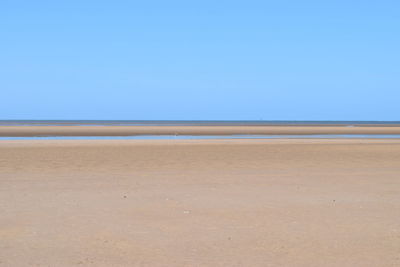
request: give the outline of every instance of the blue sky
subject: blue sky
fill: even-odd
[[[259,120],[400,120],[400,2],[396,1],[306,1],[216,1],[103,1],[99,0],[39,1],[5,0],[0,3],[0,119],[114,119]]]

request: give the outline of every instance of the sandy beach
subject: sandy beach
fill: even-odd
[[[354,127],[329,125],[297,126],[290,125],[282,126],[251,126],[247,125],[243,126],[225,126],[217,125],[209,126],[205,125],[197,126],[113,126],[109,125],[105,126],[62,126],[52,125],[36,126],[32,125],[28,126],[0,126],[0,136],[17,136],[22,137],[45,136],[124,136],[147,135],[246,135],[339,135],[365,135],[369,134],[400,135],[400,125],[389,126],[367,125]]]
[[[318,139],[294,140],[34,140],[0,141],[0,266],[285,266],[400,266],[400,140],[349,140]]]

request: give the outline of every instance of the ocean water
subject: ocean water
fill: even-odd
[[[247,135],[205,136],[199,136],[179,135],[175,136],[165,135],[146,135],[142,136],[137,136],[57,136],[35,137],[0,137],[0,141],[3,140],[205,140],[248,139],[400,139],[400,135]]]
[[[350,126],[365,125],[396,126],[400,126],[400,121],[296,121],[274,120],[248,120],[244,121],[224,120],[0,120],[0,126],[26,126],[33,125],[37,126],[54,125],[69,125],[82,126],[86,125],[95,126],[112,126],[110,125],[118,126],[175,126],[193,126],[200,125],[209,126],[211,125],[240,126],[275,125],[329,125],[333,126],[335,125]]]

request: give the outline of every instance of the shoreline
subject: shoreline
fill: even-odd
[[[52,136],[128,136],[151,135],[191,135],[195,136],[242,135],[400,135],[400,126],[332,126],[328,125],[310,126],[299,126],[295,125],[277,126],[224,126],[216,125],[214,126],[0,126],[0,137],[29,137]]]

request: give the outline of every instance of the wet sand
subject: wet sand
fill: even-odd
[[[34,126],[0,126],[0,136],[28,137],[39,136],[123,136],[146,135],[325,135],[346,135],[350,134],[359,135],[375,134],[390,135],[396,135],[400,134],[400,125],[384,126],[368,125],[352,127],[348,126],[321,125],[313,126],[295,126],[291,125],[283,126],[237,126],[223,126],[219,125],[209,126],[113,126],[56,126],[52,125],[46,126]]]
[[[400,266],[400,140],[306,140],[52,140],[0,141],[0,266],[285,266]]]

